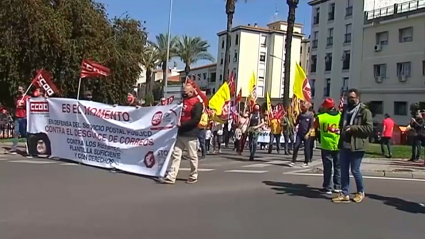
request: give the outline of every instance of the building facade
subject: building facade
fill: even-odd
[[[309,39],[304,39],[301,41],[300,56],[300,65],[304,70],[306,73],[306,75],[309,71],[310,49],[310,43]]]
[[[201,90],[205,91],[208,96],[209,96],[215,93],[219,86],[219,85],[216,84],[217,75],[216,77],[217,67],[217,63],[213,63],[213,64],[204,65],[204,66],[195,67],[190,70],[189,76],[198,86]],[[181,82],[184,82],[186,78],[186,74],[185,74],[184,70],[179,72]]]
[[[376,114],[375,120],[380,121],[387,112],[399,125],[407,125],[410,121],[411,116],[409,108],[412,103],[419,103],[425,108],[425,0],[413,1],[406,1],[369,11],[364,13],[363,55],[360,89],[362,93],[362,100],[366,102],[370,102]]]
[[[242,89],[242,96],[245,97],[249,95],[249,83],[253,72],[257,79],[257,95],[260,101],[266,96],[266,92],[269,92],[272,99],[281,100],[283,95],[284,77],[284,67],[285,43],[287,23],[283,21],[278,21],[270,24],[266,27],[259,27],[257,24],[245,26],[238,26],[232,29],[231,38],[231,43],[229,69],[234,72],[235,76],[237,89]],[[291,53],[291,77],[290,96],[292,96],[292,89],[295,72],[295,63],[300,62],[300,56],[301,42],[304,37],[302,30],[303,24],[295,24]],[[226,40],[226,31],[218,33],[219,40],[217,58],[217,68],[216,89],[227,79],[223,79],[224,73],[224,63]]]

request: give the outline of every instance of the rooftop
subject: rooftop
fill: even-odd
[[[243,30],[255,32],[271,33],[286,34],[286,31],[278,29],[273,29],[273,27],[279,24],[282,25],[287,25],[287,21],[276,21],[278,22],[273,22],[267,25],[269,27],[261,27],[256,24],[252,25],[242,25],[232,28],[231,32],[234,32],[239,30]],[[294,32],[294,36],[302,37],[305,35],[302,33]],[[302,28],[304,25],[300,23],[295,23],[294,26],[297,27]],[[219,36],[226,34],[226,31],[222,31],[217,34]]]
[[[396,18],[414,14],[419,13],[425,13],[425,0],[410,0],[401,3],[395,4],[381,8],[365,12],[364,23],[367,24]]]
[[[313,0],[307,3],[311,6],[312,6],[322,3],[329,1],[327,0]]]
[[[196,67],[190,69],[191,71],[198,70],[206,68],[215,67],[217,66],[217,63],[213,63],[209,64]],[[177,71],[180,73],[184,73],[185,70],[179,70],[181,71]]]

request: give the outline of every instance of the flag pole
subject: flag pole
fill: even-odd
[[[30,89],[33,84],[34,83],[31,83],[23,95],[20,101],[19,100],[19,104],[21,104],[24,98],[28,93]]]
[[[77,96],[77,100],[79,100],[80,95],[81,81],[81,77],[79,78],[78,89]]]

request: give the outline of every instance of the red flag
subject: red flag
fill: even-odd
[[[92,61],[85,59],[83,59],[81,66],[81,71],[80,78],[93,77],[104,76],[108,76],[110,73],[110,69],[104,66]]]
[[[36,77],[32,80],[32,84],[39,87],[44,89],[44,90],[48,96],[51,96],[56,93],[59,92],[53,81],[53,77],[51,73],[44,70],[39,70],[37,73]]]
[[[345,98],[345,94],[343,91],[340,98],[339,109],[339,111],[342,112],[344,107]]]
[[[207,109],[209,101],[208,97],[202,92],[193,80],[187,77],[186,80],[186,84],[189,84],[193,86],[195,90],[195,94],[198,98],[201,103],[203,104],[204,108],[204,110]]]
[[[242,99],[242,88],[240,88],[239,92],[235,100],[235,105],[239,105],[237,104],[240,103]]]
[[[230,88],[230,94],[232,98],[235,94],[236,88],[236,84],[234,75],[233,71],[232,71],[228,80],[229,90]]]

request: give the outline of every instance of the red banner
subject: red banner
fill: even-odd
[[[58,92],[58,90],[53,81],[53,77],[52,77],[51,73],[44,70],[39,70],[36,76],[32,81],[32,84],[41,88],[43,88],[48,96],[52,96],[54,94]]]
[[[108,76],[110,73],[110,69],[104,66],[92,61],[85,59],[82,62],[81,67],[81,71],[80,78],[94,77],[103,76]]]

